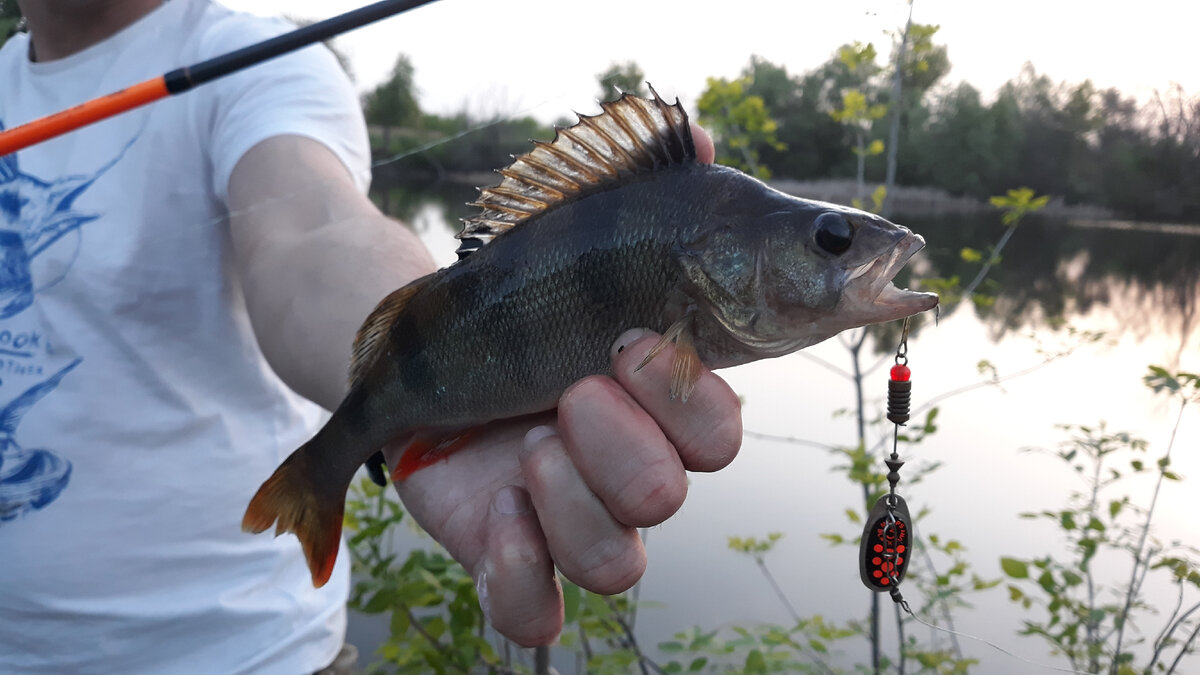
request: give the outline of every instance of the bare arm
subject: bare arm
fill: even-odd
[[[332,411],[344,397],[352,340],[361,322],[383,296],[436,268],[426,249],[411,231],[383,215],[356,189],[345,166],[328,148],[313,140],[298,136],[278,136],[257,144],[240,159],[230,177],[229,196],[235,260],[258,342],[273,369],[297,392]]]

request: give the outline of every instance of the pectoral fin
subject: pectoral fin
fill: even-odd
[[[674,343],[675,349],[672,361],[670,396],[672,400],[679,397],[684,403],[690,397],[701,374],[702,363],[694,344],[692,330],[694,314],[690,312],[669,327],[639,365],[635,368],[635,372],[639,371],[661,353],[667,344]]]

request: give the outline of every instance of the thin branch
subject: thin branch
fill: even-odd
[[[791,436],[772,434],[748,430],[743,430],[743,435],[749,437],[758,439],[804,445],[812,447],[831,451],[838,449],[836,445],[827,444]]]
[[[1168,634],[1168,630],[1174,625],[1178,617],[1183,604],[1185,589],[1181,579],[1178,584],[1179,590],[1176,604],[1168,619],[1164,624],[1162,629],[1154,642],[1154,651],[1151,660],[1146,669],[1148,672],[1152,672],[1153,668],[1166,645],[1166,638]]]
[[[759,567],[761,572],[767,580],[773,591],[778,599],[792,618],[793,622],[797,624],[801,623],[801,617],[794,607],[790,602],[766,565],[764,559],[760,556],[756,556],[755,560]]]
[[[1126,594],[1124,605],[1116,621],[1119,628],[1117,634],[1111,673],[1116,675],[1118,667],[1118,660],[1121,650],[1124,630],[1132,604],[1139,591],[1141,582],[1138,578],[1139,566],[1149,568],[1149,555],[1144,555],[1146,541],[1148,537],[1154,512],[1161,487],[1164,481],[1170,457],[1188,401],[1185,397],[1181,403],[1178,416],[1172,431],[1166,452],[1160,465],[1159,473],[1148,509],[1137,546],[1134,551],[1135,556],[1133,569],[1131,573],[1130,586]],[[1141,575],[1144,580],[1145,569]]]
[[[1017,227],[1017,223],[1013,222],[1003,234],[989,257],[988,261],[983,265],[977,275],[963,292],[961,296],[965,299],[969,299],[971,295],[983,280],[994,265],[994,261],[998,260],[1000,253],[1011,237]]]
[[[820,357],[814,355],[806,351],[794,352],[799,357],[805,358],[833,372],[846,379],[852,379],[853,376],[848,372]]]
[[[1169,669],[1166,671],[1167,675],[1176,672],[1176,669],[1182,657],[1190,651],[1190,646],[1197,638],[1198,634],[1200,634],[1200,623],[1198,623],[1186,641],[1181,646],[1180,650]]]
[[[1200,609],[1200,603],[1197,603],[1171,624],[1165,635],[1162,639],[1161,645],[1157,647],[1151,665],[1152,666],[1157,659],[1161,651],[1163,651],[1174,632],[1184,624],[1190,615]],[[1195,631],[1189,640],[1183,644],[1183,648],[1181,650],[1181,654],[1186,651],[1188,643],[1195,639]]]
[[[665,675],[665,671],[655,662],[642,652],[631,627],[621,614],[614,600],[610,597],[604,597],[615,620],[625,635],[625,640],[628,646],[637,657],[643,675],[648,675],[648,668],[661,675]]]

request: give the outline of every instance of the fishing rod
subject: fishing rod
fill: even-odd
[[[295,50],[434,1],[430,0],[380,0],[380,1],[201,62],[174,70],[104,96],[98,97],[64,110],[0,132],[0,157],[166,97],[184,92],[200,85]]]

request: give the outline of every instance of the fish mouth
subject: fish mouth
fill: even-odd
[[[903,238],[889,251],[858,267],[848,271],[846,291],[846,297],[849,301],[847,309],[859,315],[864,323],[876,323],[899,319],[934,308],[940,300],[935,293],[913,291],[896,287],[891,281],[915,253],[924,247],[925,242],[922,237],[904,229]]]

